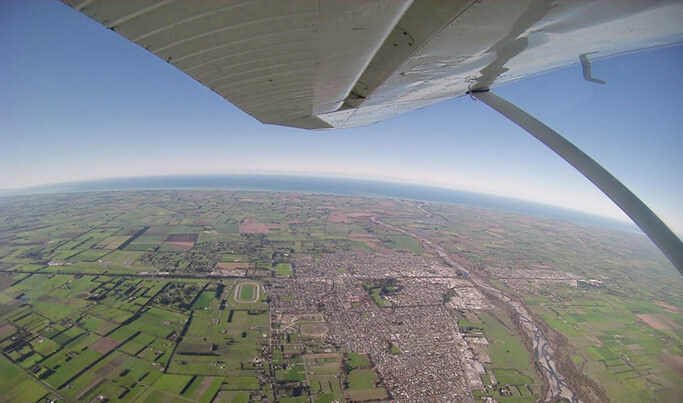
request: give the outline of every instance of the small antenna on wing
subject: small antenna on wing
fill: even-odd
[[[584,53],[579,56],[580,61],[582,68],[583,76],[585,80],[591,82],[602,85],[606,85],[606,81],[599,79],[593,77],[590,62],[588,58],[588,54],[598,53],[596,52],[592,52],[588,53]]]

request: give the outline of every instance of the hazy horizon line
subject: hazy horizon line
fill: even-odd
[[[633,224],[632,220],[627,220],[590,211],[554,204],[502,194],[470,189],[463,187],[452,187],[430,183],[421,183],[392,178],[369,176],[351,176],[343,174],[324,173],[320,172],[313,173],[291,172],[254,171],[250,172],[220,173],[201,173],[133,176],[109,177],[58,182],[52,182],[13,188],[0,188],[0,197],[40,194],[79,192],[89,192],[98,190],[69,190],[59,189],[49,190],[54,187],[119,180],[138,179],[156,179],[184,177],[190,178],[195,177],[221,177],[238,176],[261,177],[290,177],[320,179],[337,179],[404,185],[450,191],[464,192],[495,197],[567,210],[629,224]]]

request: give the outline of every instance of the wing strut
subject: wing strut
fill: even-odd
[[[560,156],[592,182],[629,216],[666,256],[673,264],[683,276],[683,243],[650,208],[646,205],[624,185],[603,167],[573,144],[549,127],[513,104],[487,90],[482,91],[471,91],[470,95],[483,102],[525,130]]]

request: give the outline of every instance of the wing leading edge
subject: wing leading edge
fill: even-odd
[[[481,90],[540,73],[578,63],[580,55],[590,53],[594,59],[631,51],[683,42],[683,2],[635,2],[515,1],[410,1],[380,0],[367,2],[335,0],[319,1],[238,0],[216,1],[152,1],[62,0],[67,4],[162,58],[263,123],[311,129],[323,129],[362,126],[448,99],[464,95],[469,89]]]

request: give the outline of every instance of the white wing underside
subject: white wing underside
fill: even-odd
[[[404,1],[390,0],[356,1],[331,0],[317,1],[276,0],[256,1],[155,1],[63,0],[67,4],[141,46],[176,67],[263,123],[313,129],[362,126],[441,101],[465,95],[468,89],[485,89],[540,73],[578,63],[581,54],[589,54],[592,59],[633,51],[683,42],[683,2],[561,1]]]

